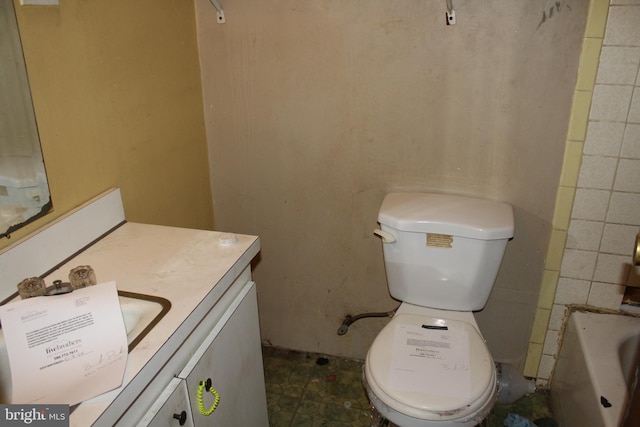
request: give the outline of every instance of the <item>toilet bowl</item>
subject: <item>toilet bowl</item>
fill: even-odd
[[[496,369],[489,351],[479,331],[472,312],[455,312],[426,308],[403,303],[392,319],[376,337],[368,352],[364,368],[364,381],[370,401],[381,415],[398,426],[407,427],[470,427],[479,424],[488,414],[495,402],[497,391]]]
[[[363,371],[363,379],[371,404],[384,418],[401,427],[471,427],[480,424],[495,404],[498,386],[495,365],[472,312],[484,308],[494,284],[508,240],[513,237],[513,209],[504,203],[474,198],[428,193],[390,193],[384,199],[377,219],[381,227],[373,232],[382,238],[386,277],[391,296],[403,302],[392,319],[375,338],[367,354]]]

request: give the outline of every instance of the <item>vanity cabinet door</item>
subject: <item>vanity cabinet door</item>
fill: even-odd
[[[156,401],[138,424],[138,427],[148,426],[157,427],[193,427],[193,420],[190,405],[188,399],[188,394],[186,384],[184,380],[179,378],[174,378],[161,394]]]
[[[226,311],[216,326],[207,337],[179,376],[186,379],[194,425],[211,427],[246,426],[257,427],[268,426],[266,399],[260,337],[255,283],[248,282]],[[214,392],[203,390],[201,394],[201,403],[199,404],[198,391],[202,383],[209,381],[220,399],[216,406]]]

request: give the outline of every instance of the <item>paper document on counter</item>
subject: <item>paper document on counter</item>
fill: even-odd
[[[76,290],[67,294],[37,297],[9,303],[0,307],[0,319],[11,370],[12,386],[12,403],[53,404],[66,404],[73,405],[118,387],[122,384],[128,353],[128,343],[115,281]]]

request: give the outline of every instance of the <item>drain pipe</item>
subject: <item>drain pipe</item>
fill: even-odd
[[[393,317],[399,306],[393,310],[388,312],[376,312],[364,313],[353,316],[347,314],[337,332],[338,335],[343,335],[347,333],[349,326],[358,320],[363,318],[380,317]]]

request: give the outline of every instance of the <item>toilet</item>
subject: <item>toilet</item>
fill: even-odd
[[[392,297],[402,302],[392,319],[375,338],[367,354],[363,372],[364,382],[371,404],[385,418],[399,427],[469,427],[477,425],[487,417],[495,402],[497,394],[497,378],[495,365],[472,312],[483,309],[491,292],[508,240],[513,237],[514,224],[512,207],[508,204],[480,199],[440,194],[406,192],[388,194],[380,207],[378,221],[381,227],[373,232],[382,239],[387,283]]]

